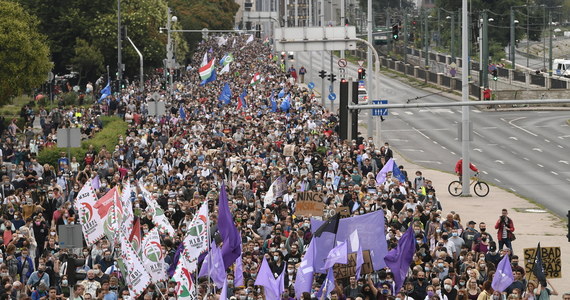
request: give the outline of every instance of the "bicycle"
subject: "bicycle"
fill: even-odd
[[[485,182],[480,180],[480,178],[477,173],[475,176],[471,177],[472,182],[471,180],[470,186],[474,184],[474,191],[477,196],[481,197],[485,197],[489,192],[489,185]],[[453,196],[458,196],[462,194],[462,185],[461,181],[457,180],[455,180],[450,183],[448,187],[448,192]]]

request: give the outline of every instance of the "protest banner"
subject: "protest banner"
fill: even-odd
[[[544,272],[547,278],[561,278],[561,252],[560,247],[541,247],[541,255],[544,266]],[[527,277],[530,276],[530,279],[536,279],[532,271],[537,248],[524,248],[524,264],[525,270]]]
[[[322,216],[323,214],[325,196],[323,193],[306,191],[308,192],[297,192],[297,198],[296,203],[295,214],[301,216]]]
[[[285,145],[283,149],[283,155],[286,157],[290,157],[294,156],[295,152],[295,147],[297,147],[293,144],[289,144],[291,145]]]
[[[356,252],[348,254],[348,264],[334,264],[333,269],[335,279],[345,279],[356,275],[356,258],[357,253]],[[364,263],[363,263],[361,272],[361,276],[363,275],[372,273],[372,264],[369,250],[362,251],[364,259]]]

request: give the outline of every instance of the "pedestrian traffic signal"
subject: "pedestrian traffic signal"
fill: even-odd
[[[495,69],[493,71],[492,69],[493,80],[496,81],[498,80],[498,71],[499,70]]]
[[[329,81],[333,82],[336,81],[336,75],[331,73],[330,75],[329,73]]]
[[[399,31],[398,24],[396,24],[392,26],[392,36],[393,40],[398,40],[399,38]]]
[[[358,71],[358,78],[359,80],[366,79],[366,70],[363,68],[359,68]]]
[[[321,78],[325,78],[326,76],[326,71],[322,70],[320,71],[319,72],[319,77]]]

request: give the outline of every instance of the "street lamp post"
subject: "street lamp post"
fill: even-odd
[[[512,65],[512,69],[516,69],[516,30],[515,26],[520,22],[515,18],[515,13],[514,9],[517,8],[527,7],[527,5],[523,5],[519,6],[511,6],[510,9],[510,54],[510,58]],[[527,41],[528,39],[528,27],[527,29]],[[528,25],[528,18],[527,20],[527,27]],[[527,10],[528,12],[528,7]],[[528,62],[527,65],[528,67]]]
[[[173,92],[173,75],[172,68],[174,67],[173,58],[173,46],[171,34],[172,28],[172,22],[177,22],[177,16],[171,16],[171,9],[167,7],[167,28],[166,26],[167,34],[167,43],[166,47],[167,53],[166,66],[165,66],[169,73],[169,77],[164,79],[169,81],[169,93],[172,94]]]

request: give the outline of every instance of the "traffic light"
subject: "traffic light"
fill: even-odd
[[[331,73],[330,75],[329,73],[329,78],[328,80],[332,82],[336,81],[336,75]]]
[[[396,24],[392,26],[392,36],[393,40],[398,40],[399,38],[399,31],[398,24]]]
[[[319,72],[319,77],[321,78],[325,78],[326,76],[326,71],[322,70],[320,71]]]
[[[493,80],[496,81],[498,80],[498,71],[499,70],[496,69],[492,70],[492,72]]]
[[[358,79],[361,80],[363,79],[363,68],[359,68],[358,71]]]
[[[124,41],[127,37],[127,28],[124,24],[122,27],[121,25],[120,36],[121,40]]]

